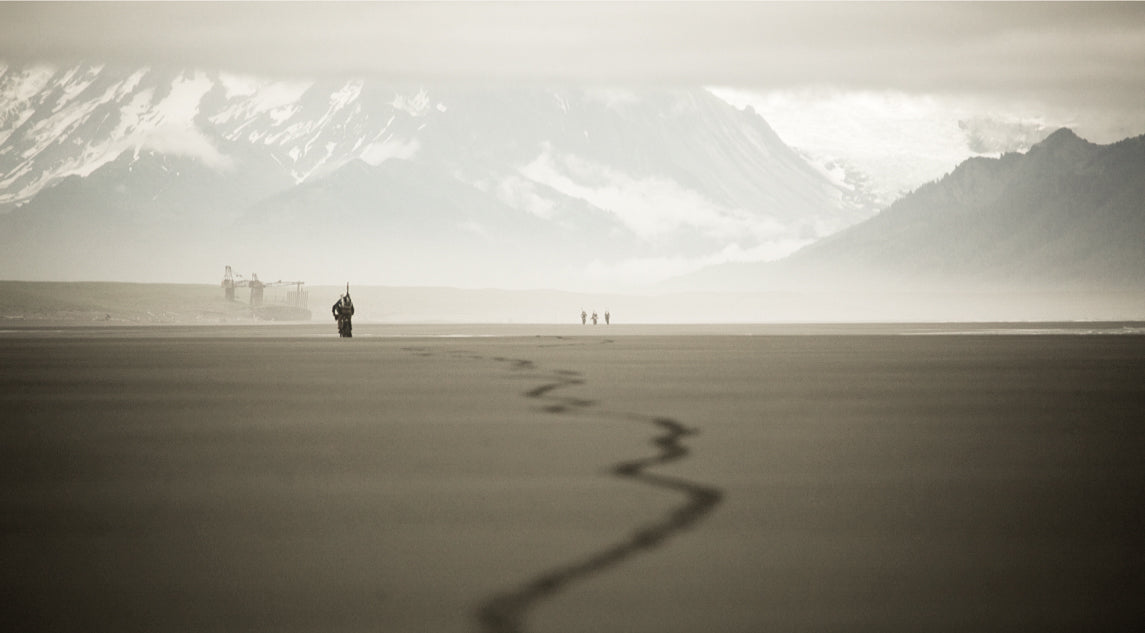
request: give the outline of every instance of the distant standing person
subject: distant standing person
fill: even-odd
[[[346,292],[332,307],[332,314],[338,325],[339,336],[347,338],[352,337],[352,324],[351,319],[354,313],[355,309],[350,296],[348,282]]]
[[[591,316],[591,320],[595,326],[598,322],[598,315],[595,310]]]
[[[582,321],[582,325],[586,324],[587,322],[587,314],[582,308],[581,317]]]
[[[604,318],[607,326],[610,322],[610,313],[607,309],[604,314]]]

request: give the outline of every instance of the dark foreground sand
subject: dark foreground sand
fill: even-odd
[[[1145,335],[1077,334],[1094,328],[1020,327],[1024,335],[994,333],[995,327],[844,326],[748,328],[417,327],[359,326],[353,340],[338,340],[331,325],[298,327],[26,329],[0,332],[0,590],[6,631],[524,631],[547,632],[1138,631],[1145,621]]]

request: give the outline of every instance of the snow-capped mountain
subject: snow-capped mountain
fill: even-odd
[[[875,209],[846,179],[832,178],[783,144],[766,122],[751,110],[737,110],[705,90],[560,89],[537,86],[396,86],[361,80],[284,80],[182,70],[0,66],[0,277],[38,279],[114,279],[140,281],[202,281],[226,265],[330,283],[350,278],[373,283],[503,286],[572,286],[649,280],[725,261],[754,261],[777,257],[869,216]]]
[[[715,88],[713,93],[737,107],[752,107],[776,127],[784,141],[858,195],[882,209],[922,185],[941,178],[970,156],[996,157],[1006,152],[1025,152],[1056,129],[1070,125],[1070,119],[1048,119],[1045,113],[1032,114],[1017,106],[995,111],[999,104],[938,99],[932,97],[891,92],[847,92],[824,90],[776,91],[765,94]]]
[[[1094,145],[1063,127],[1023,153],[1007,153],[997,158],[976,157],[966,160],[944,179],[926,184],[873,217],[808,246],[782,260],[763,264],[725,265],[676,282],[677,286],[734,287],[739,289],[824,288],[856,291],[876,290],[1093,291],[1140,292],[1145,286],[1145,141],[1145,135],[1106,145]]]

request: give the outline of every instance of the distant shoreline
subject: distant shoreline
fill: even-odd
[[[542,290],[471,289],[439,287],[358,286],[350,283],[357,311],[354,323],[421,324],[580,324],[580,311],[610,312],[613,326],[628,324],[957,323],[1145,322],[1145,292],[1128,290],[1003,291],[985,290],[879,291],[861,288],[835,292],[821,290],[739,293],[728,292],[600,293]],[[235,325],[262,322],[251,308],[247,288],[236,289],[234,302],[226,300],[221,286],[213,284],[159,284],[124,282],[52,282],[0,281],[0,325],[19,321],[86,325],[109,324]],[[327,324],[329,308],[344,290],[341,286],[306,286],[312,323]],[[284,288],[266,288],[265,302],[273,304],[284,299],[276,293]]]
[[[356,323],[353,343],[372,340],[469,338],[520,339],[551,337],[573,340],[589,338],[614,339],[633,337],[688,338],[731,337],[844,337],[899,336],[1145,336],[1145,321],[1105,322],[990,322],[968,323],[820,323],[666,324],[581,325],[565,324],[471,324]],[[238,324],[104,323],[85,324],[65,321],[0,319],[0,339],[43,338],[206,338],[291,339],[338,338],[334,323],[284,323],[258,322]]]

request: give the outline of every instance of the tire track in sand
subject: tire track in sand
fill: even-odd
[[[622,563],[631,557],[663,545],[671,537],[700,521],[722,500],[723,490],[683,478],[647,472],[650,468],[685,458],[690,453],[683,440],[698,432],[669,417],[593,409],[595,401],[556,394],[559,390],[587,384],[582,373],[570,370],[542,370],[532,360],[501,357],[489,357],[462,351],[453,351],[451,355],[510,364],[510,371],[538,374],[546,381],[522,393],[524,397],[542,402],[542,411],[552,414],[586,414],[600,418],[621,419],[648,424],[657,432],[649,441],[658,451],[653,455],[612,464],[610,471],[612,475],[663,490],[668,490],[682,495],[683,502],[657,519],[634,530],[630,534],[583,557],[549,569],[529,578],[515,587],[487,598],[481,602],[474,615],[482,633],[524,633],[527,613],[539,602],[551,598],[564,588]],[[405,348],[410,351],[426,354],[425,348]]]

